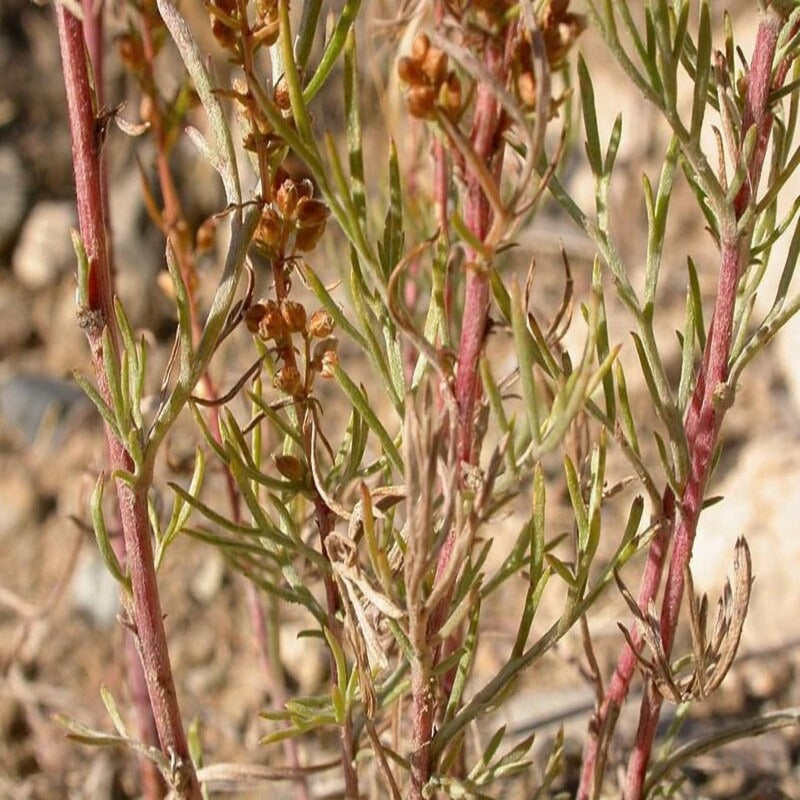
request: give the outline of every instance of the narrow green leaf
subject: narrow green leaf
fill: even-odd
[[[367,222],[361,118],[359,105],[360,89],[360,80],[357,57],[355,31],[351,28],[347,36],[344,54],[344,99],[346,126],[346,137],[348,149],[352,197],[362,229],[366,231]]]
[[[127,738],[128,735],[124,723],[120,714],[115,700],[113,696],[106,686],[101,686],[100,692],[103,703],[119,735]]]
[[[314,39],[317,31],[320,14],[322,7],[322,0],[305,0],[302,5],[302,14],[298,30],[295,51],[295,58],[299,70],[304,71],[307,65],[313,47]]]
[[[604,173],[597,119],[594,90],[589,71],[583,57],[579,55],[577,65],[584,126],[586,137],[585,148],[590,167],[596,178],[601,177]]]
[[[177,263],[171,246],[167,246],[166,258],[168,270],[176,297],[176,306],[178,317],[178,333],[180,345],[180,363],[182,372],[188,370],[193,358],[193,334],[190,310],[191,306],[190,296],[181,271]]]
[[[173,482],[169,482],[168,485],[183,501],[196,510],[209,521],[223,529],[235,534],[249,536],[260,535],[261,532],[259,528],[236,523],[228,519],[226,515],[220,514],[179,485]]]
[[[315,96],[325,83],[330,75],[341,52],[345,45],[349,31],[355,20],[362,0],[347,0],[338,19],[333,32],[328,42],[315,72],[303,91],[303,99],[307,104]]]
[[[692,313],[694,321],[694,333],[697,339],[698,345],[701,352],[705,350],[706,342],[706,331],[697,269],[693,260],[690,255],[687,259],[687,263],[689,282],[689,292],[691,299],[692,309]],[[798,245],[800,248],[800,241]]]
[[[389,205],[385,219],[382,243],[379,247],[379,253],[385,279],[388,280],[391,273],[402,257],[404,245],[404,229],[401,184],[397,150],[393,140],[390,145],[389,176],[389,188],[390,192]]]
[[[113,414],[117,421],[118,430],[123,432],[122,442],[124,442],[124,434],[129,426],[126,401],[122,391],[120,370],[109,329],[105,327],[103,331],[101,342],[103,363],[103,367],[108,384]]]
[[[131,588],[130,578],[122,568],[110,541],[105,524],[102,506],[105,477],[102,472],[99,476],[93,491],[90,504],[93,528],[99,551],[107,570],[118,583],[130,594]]]
[[[79,373],[75,371],[72,376],[76,382],[92,402],[116,438],[121,441],[123,438],[118,425],[117,420],[113,412],[105,402],[99,393],[91,383]]]
[[[156,569],[158,570],[162,562],[167,549],[188,522],[192,509],[180,495],[176,495],[173,505],[170,521],[160,541],[156,556]],[[203,481],[205,470],[205,458],[201,448],[197,447],[195,451],[195,459],[193,473],[187,493],[189,496],[198,497]]]
[[[570,567],[557,557],[551,553],[546,553],[545,557],[548,563],[548,565],[567,585],[572,590],[575,586],[575,578]]]
[[[649,183],[646,184],[646,193],[648,224],[648,233],[644,301],[644,306],[654,305],[664,245],[669,206],[677,161],[680,151],[680,139],[674,134],[668,147],[661,170],[657,192],[654,199]]]
[[[88,258],[79,232],[75,229],[71,227],[70,232],[71,239],[77,262],[76,271],[77,284],[76,299],[76,304],[79,312],[85,312],[90,310],[89,284],[90,266]]]
[[[694,331],[695,327],[694,308],[690,290],[687,294],[685,323],[683,332],[678,334],[681,351],[681,369],[678,392],[678,407],[681,412],[685,412],[694,384]]]
[[[588,511],[583,498],[579,479],[576,469],[569,456],[565,456],[564,461],[567,488],[575,518],[578,536],[578,548],[580,553],[585,550],[587,544],[589,523],[588,516]]]
[[[541,418],[540,401],[534,380],[533,370],[534,366],[533,349],[530,335],[525,324],[526,314],[525,310],[522,306],[522,298],[518,282],[515,276],[512,280],[511,295],[511,319],[516,353],[519,366],[520,383],[525,411],[532,440],[537,446],[541,441],[540,422]]]
[[[622,126],[622,115],[618,114],[615,119],[610,136],[603,167],[604,176],[610,177],[613,171],[617,156],[621,140]]]
[[[597,341],[596,345],[598,362],[602,364],[610,356],[610,349],[608,329],[608,324],[602,287],[602,276],[599,261],[595,258],[592,280],[594,291],[599,300],[598,307]],[[613,373],[609,368],[603,377],[603,391],[607,416],[611,419],[616,419],[616,398]]]
[[[334,365],[332,371],[337,382],[353,405],[363,417],[370,429],[379,439],[386,455],[398,471],[403,472],[402,460],[395,444],[373,410],[364,392],[355,385],[350,378],[338,365]]]
[[[699,141],[702,129],[705,111],[707,104],[707,98],[711,69],[712,36],[709,6],[707,0],[703,0],[700,5],[700,17],[697,40],[696,72],[693,78],[694,84],[690,135],[691,141]]]
[[[668,483],[670,487],[677,496],[680,496],[681,490],[674,472],[673,467],[667,449],[665,442],[661,436],[657,431],[653,431],[653,435],[656,443],[662,467]]]

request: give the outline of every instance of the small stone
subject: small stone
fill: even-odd
[[[113,624],[120,609],[119,587],[116,581],[107,570],[97,550],[86,550],[83,554],[72,580],[71,589],[72,602],[75,607],[89,616],[97,627],[107,628]]]
[[[31,445],[40,435],[43,423],[49,422],[54,425],[50,442],[55,446],[60,445],[65,439],[86,417],[92,408],[90,401],[75,383],[52,378],[46,375],[21,373],[2,377],[0,381],[0,421],[10,434]]]
[[[72,203],[64,202],[42,201],[35,206],[27,217],[16,248],[12,257],[12,266],[15,274],[21,283],[31,289],[41,289],[58,280],[60,276],[74,267],[75,257],[70,236],[70,229],[76,227],[76,217]]]
[[[325,678],[329,667],[324,647],[319,639],[308,637],[300,637],[301,628],[297,625],[288,624],[281,627],[280,634],[280,641],[281,659],[287,672],[298,685],[298,694],[303,695],[311,695],[318,690]]]
[[[192,596],[198,603],[205,604],[211,602],[219,592],[222,586],[225,570],[225,563],[221,555],[217,551],[208,550],[201,566],[194,574],[190,582],[189,588]]]
[[[11,147],[0,147],[0,198],[0,252],[4,251],[11,243],[18,232],[23,220],[27,205],[29,186],[26,172],[20,159]]]

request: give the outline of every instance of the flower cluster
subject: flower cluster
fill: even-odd
[[[569,0],[551,0],[539,20],[539,24],[549,68],[556,69],[562,65],[567,54],[586,26],[585,16],[568,12]],[[514,81],[517,94],[523,106],[529,109],[535,109],[537,99],[537,87],[534,68],[530,33],[526,32],[517,45],[514,60]]]
[[[308,317],[304,306],[300,303],[286,299],[278,303],[271,299],[262,299],[250,306],[244,313],[244,321],[249,331],[264,341],[274,341],[276,354],[281,365],[276,372],[273,386],[294,397],[306,396],[311,388],[315,373],[324,378],[332,377],[332,368],[338,364],[338,341],[332,334],[335,326],[332,318],[326,310],[320,309]],[[304,341],[306,357],[306,375],[304,380],[297,368],[292,340],[293,335],[299,335]]]
[[[408,85],[407,103],[410,113],[415,117],[425,119],[433,117],[436,107],[441,108],[444,113],[454,121],[460,116],[462,105],[462,92],[461,81],[456,73],[448,69],[448,57],[441,49],[432,46],[427,35],[420,33],[413,42],[410,55],[400,59],[398,63],[398,74],[401,80]]]
[[[313,184],[307,179],[295,180],[282,168],[278,168],[272,182],[272,203],[265,206],[253,241],[269,258],[286,252],[293,240],[293,251],[307,252],[314,249],[324,232],[329,211],[324,202],[313,197]]]
[[[212,33],[219,44],[225,49],[237,52],[239,39],[247,23],[240,17],[238,0],[211,0],[206,3],[209,14]],[[256,17],[252,28],[247,31],[255,47],[273,45],[279,36],[278,0],[256,0]]]

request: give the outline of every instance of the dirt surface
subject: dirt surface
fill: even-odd
[[[136,798],[139,773],[133,758],[117,749],[92,749],[66,740],[53,714],[66,714],[96,728],[112,730],[98,690],[106,685],[129,720],[116,586],[105,574],[88,526],[88,497],[105,460],[100,420],[71,378],[73,369],[89,374],[87,346],[74,320],[74,285],[68,228],[73,186],[53,11],[21,0],[5,0],[0,8],[0,443],[0,800]],[[757,616],[748,621],[743,657],[712,701],[696,705],[682,735],[693,735],[768,711],[800,704],[800,616],[780,598],[794,596],[798,553],[789,550],[778,574],[770,568],[770,551],[778,562],[788,539],[796,539],[800,510],[790,497],[800,495],[800,402],[787,390],[786,365],[769,349],[752,367],[727,423],[726,443],[714,484],[740,497],[770,478],[770,466],[778,463],[783,494],[757,493],[761,506],[747,505],[717,526],[758,538],[759,520],[772,519],[770,546],[756,565]],[[283,754],[257,744],[269,727],[257,714],[272,702],[252,641],[242,583],[213,550],[179,540],[161,574],[164,610],[184,718],[201,722],[204,750],[213,762],[275,763]],[[119,289],[137,328],[149,331],[154,376],[168,356],[173,321],[154,279],[163,262],[163,245],[149,227],[128,156],[130,145],[119,135],[109,145]],[[696,759],[686,773],[685,797],[800,797],[800,731],[789,728]],[[577,755],[592,697],[576,666],[582,655],[578,638],[570,638],[525,678],[518,698],[497,716],[519,734],[536,729],[545,745],[564,722],[571,752]],[[621,153],[614,198],[623,209],[618,224],[623,253],[640,260],[645,231],[639,191],[641,175],[658,155],[658,122],[641,112],[642,98],[620,95],[621,78],[599,55],[599,44],[588,36],[584,48],[598,60],[598,96],[609,99],[601,120],[608,125],[619,108],[640,114]],[[527,252],[539,253],[541,282],[536,304],[557,302],[561,288],[557,244],[563,240],[571,254],[578,292],[587,288],[593,252],[558,215],[546,207],[540,221],[521,237]],[[686,253],[710,253],[684,185],[678,192],[670,236],[677,256],[666,266],[658,310],[666,341],[684,312]],[[282,620],[285,665],[292,688],[305,695],[320,691],[327,680],[327,660],[320,647],[296,635],[309,622],[299,615]],[[485,610],[490,628],[470,685],[476,687],[501,664],[516,632],[508,628],[509,608],[521,602],[521,589],[512,587]],[[220,197],[212,176],[188,153],[179,152],[194,221],[216,209]],[[591,623],[603,671],[608,675],[621,640],[615,621],[623,617],[620,599],[610,594]],[[165,474],[185,479],[182,463],[193,453],[193,435],[187,423],[171,437]],[[716,598],[732,555],[727,541],[711,552],[706,589]],[[214,378],[226,386],[246,345],[245,337],[235,341]],[[611,308],[612,339],[625,342],[623,358],[634,364],[626,319]],[[564,499],[554,500],[547,518],[554,531],[567,530],[571,523]],[[504,520],[497,538],[500,549],[526,513],[522,504]],[[711,259],[700,277],[706,298],[713,292],[715,274]],[[108,80],[114,102],[126,93],[122,76],[112,71]],[[546,600],[533,634],[544,629],[559,598]],[[301,754],[321,761],[331,743],[323,740]],[[26,227],[45,202],[44,235]],[[755,439],[771,443],[753,472]],[[634,405],[646,415],[643,387],[631,386]],[[621,461],[612,459],[610,480],[626,478]],[[500,333],[491,344],[502,359],[507,342]],[[604,521],[612,534],[625,523],[621,517]],[[585,177],[577,166],[573,186],[578,194]],[[336,791],[336,782],[321,780],[319,792]],[[216,266],[211,259],[203,267],[210,284]],[[269,797],[291,796],[283,783]],[[622,733],[631,735],[631,719],[625,718]],[[777,508],[797,509],[797,513],[773,514]],[[769,629],[768,649],[761,632]]]

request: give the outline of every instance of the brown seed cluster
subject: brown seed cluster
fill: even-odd
[[[252,27],[248,29],[248,21],[240,16],[239,0],[209,0],[205,3],[209,13],[211,29],[216,40],[223,48],[238,54],[239,40],[245,29],[255,47],[273,45],[279,37],[279,31],[278,0],[256,0],[256,16]]]
[[[551,0],[540,21],[541,28],[549,65],[552,69],[562,65],[566,56],[581,33],[585,30],[587,25],[585,16],[567,11],[570,0]]]
[[[462,89],[460,80],[456,73],[448,69],[448,56],[440,49],[432,46],[427,35],[420,33],[413,42],[410,55],[400,59],[398,63],[398,75],[403,82],[408,85],[407,102],[410,113],[417,118],[425,119],[433,117],[436,107],[440,108],[450,119],[456,120],[460,114],[462,105]]]
[[[568,12],[569,0],[551,0],[539,20],[539,24],[547,57],[549,67],[554,70],[562,65],[566,56],[579,36],[586,29],[586,18],[582,15]],[[517,47],[514,60],[514,83],[520,101],[527,108],[532,109],[536,108],[537,90],[530,34],[521,37]]]
[[[272,191],[273,202],[265,206],[263,213],[254,237],[254,242],[269,258],[284,254],[294,235],[293,247],[295,251],[308,252],[315,248],[325,230],[329,210],[323,201],[313,198],[313,184],[307,179],[293,180],[283,168],[278,168],[273,180]]]
[[[539,29],[542,33],[548,66],[553,69],[560,67],[577,39],[586,28],[586,18],[581,14],[574,14],[568,10],[570,0],[551,0],[539,20]],[[514,84],[521,103],[527,108],[532,109],[536,108],[537,92],[530,35],[528,33],[519,40],[514,59]]]
[[[316,373],[325,378],[333,377],[332,367],[338,364],[338,340],[332,335],[335,327],[333,317],[325,310],[321,308],[308,317],[305,307],[300,303],[286,299],[279,303],[271,299],[262,299],[250,306],[244,313],[244,321],[249,331],[263,340],[274,342],[278,360],[281,364],[274,377],[274,386],[283,392],[294,397],[305,397],[310,390]],[[302,338],[306,355],[306,377],[302,377],[297,367],[292,339],[295,334]]]

